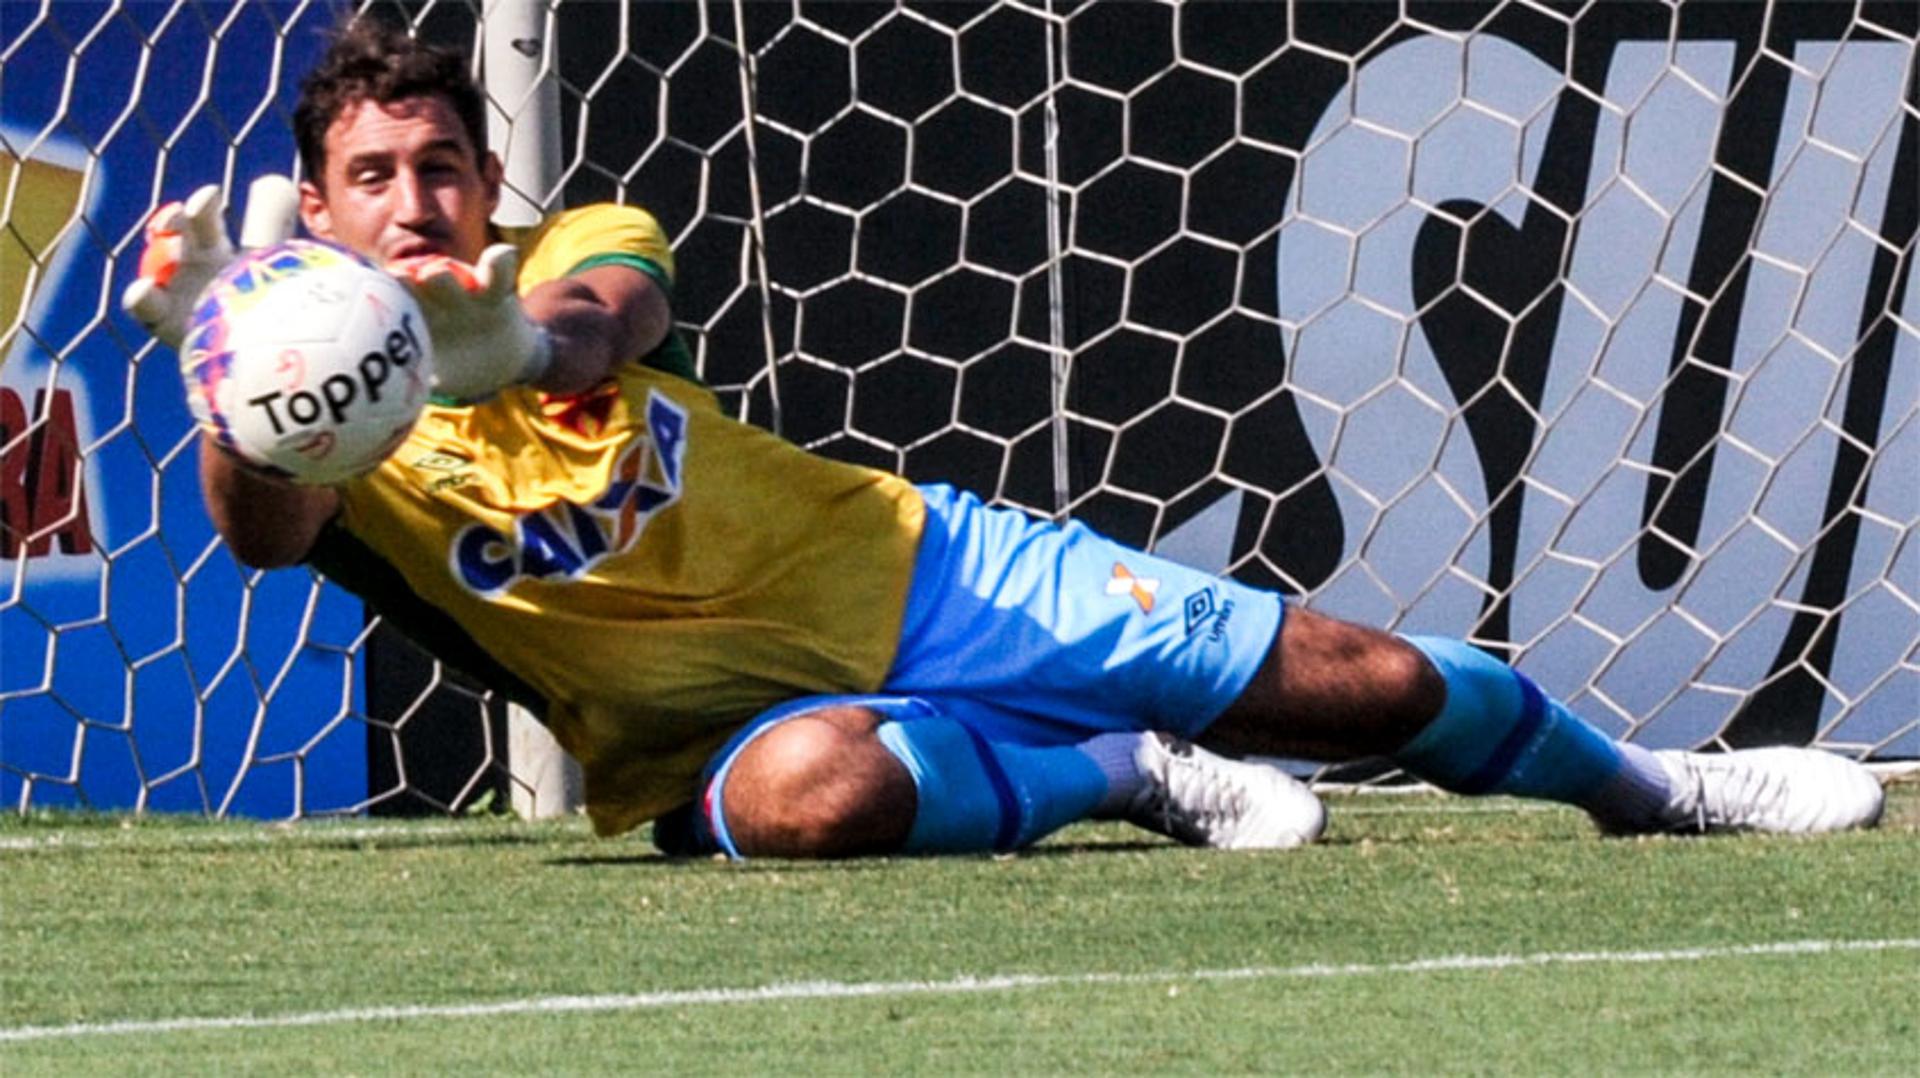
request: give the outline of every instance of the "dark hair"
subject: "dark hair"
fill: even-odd
[[[322,60],[303,80],[294,112],[293,128],[306,178],[319,185],[323,179],[326,133],[348,106],[365,101],[387,104],[410,98],[441,96],[457,114],[478,156],[485,155],[485,102],[471,75],[468,60],[458,52],[425,44],[378,18],[357,18],[338,31]]]

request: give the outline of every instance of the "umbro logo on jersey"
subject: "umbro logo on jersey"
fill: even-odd
[[[467,467],[472,463],[470,459],[454,453],[435,450],[426,453],[411,462],[411,467],[423,471],[447,473],[458,471]]]
[[[1112,567],[1112,577],[1106,584],[1106,594],[1110,596],[1130,596],[1145,613],[1151,613],[1154,608],[1156,594],[1160,587],[1160,580],[1153,578],[1139,577],[1117,561]]]
[[[411,462],[410,466],[418,472],[426,473],[429,478],[424,477],[430,494],[464,486],[475,480],[468,470],[472,462],[466,457],[442,451],[430,451]]]
[[[455,536],[449,556],[454,573],[467,589],[489,598],[501,595],[516,582],[526,579],[576,579],[607,557],[631,549],[654,514],[680,500],[689,416],[683,407],[656,392],[649,395],[646,411],[646,436],[634,436],[612,471],[606,489],[582,504],[562,501],[516,517],[511,537],[485,524],[470,524]]]

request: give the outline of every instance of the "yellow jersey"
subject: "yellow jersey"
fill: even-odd
[[[559,399],[519,386],[472,407],[429,407],[401,448],[373,473],[342,486],[341,527],[404,581],[405,590],[445,614],[484,654],[544,701],[544,721],[584,769],[588,813],[601,834],[621,832],[692,798],[703,762],[740,724],[772,705],[803,694],[877,691],[894,658],[925,507],[913,485],[891,474],[820,458],[723,413],[713,395],[694,381],[633,361],[588,393]],[[524,238],[520,292],[591,264],[632,263],[671,287],[672,261],[653,218],[628,207],[598,206],[556,215]]]

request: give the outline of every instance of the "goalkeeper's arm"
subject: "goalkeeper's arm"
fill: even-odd
[[[256,472],[203,434],[200,440],[201,487],[209,516],[235,557],[242,563],[259,569],[295,565],[305,560],[321,530],[340,509],[340,497],[332,488],[299,486]]]
[[[522,301],[529,318],[543,327],[551,342],[551,357],[546,370],[531,383],[543,391],[559,394],[579,393],[605,379],[618,364],[646,355],[665,339],[673,324],[670,307],[662,289],[646,274],[625,266],[606,265],[536,286]]]

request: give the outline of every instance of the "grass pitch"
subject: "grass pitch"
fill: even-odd
[[[1335,798],[1328,841],[1303,851],[1242,855],[1181,849],[1117,825],[1082,825],[1021,856],[810,863],[666,861],[638,839],[595,841],[580,822],[534,825],[492,819],[281,826],[171,819],[0,816],[0,1072],[401,1072],[862,1071],[1700,1072],[1909,1073],[1920,1053],[1920,784],[1897,785],[1879,831],[1819,838],[1599,839],[1576,812],[1512,802],[1413,796]]]

